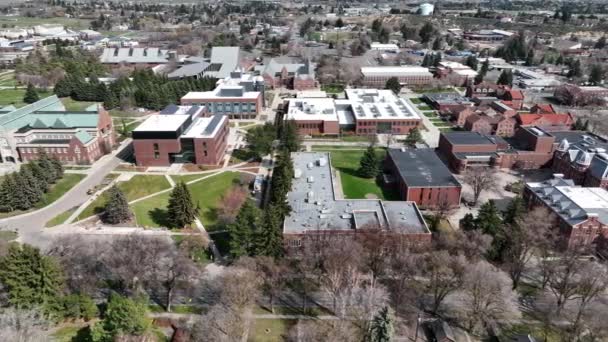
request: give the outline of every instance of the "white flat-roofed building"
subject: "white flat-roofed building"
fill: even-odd
[[[560,81],[551,76],[537,72],[533,70],[521,68],[517,68],[515,71],[515,75],[521,79],[516,82],[521,88],[529,89],[546,90],[554,89],[562,84]]]
[[[384,44],[377,42],[372,42],[371,45],[370,49],[373,51],[387,51],[396,53],[399,51],[399,47],[395,44]]]
[[[388,80],[392,77],[396,77],[402,85],[414,87],[419,86],[424,86],[430,84],[433,78],[433,74],[427,68],[416,66],[380,66],[376,67],[362,67],[361,71],[363,78],[362,83],[365,87],[376,88],[384,88]]]
[[[135,132],[148,132],[171,131],[175,131],[185,123],[191,116],[187,114],[173,114],[169,115],[160,114],[156,115],[153,115],[147,119],[141,124],[132,131]]]
[[[394,95],[391,90],[365,89],[345,89],[346,99],[318,98],[303,98],[289,99],[286,105],[285,120],[295,120],[301,135],[336,135],[349,132],[365,135],[370,134],[387,133],[399,135],[408,133],[410,129],[419,126],[421,119],[416,110],[410,103]]]
[[[327,92],[323,91],[307,90],[303,90],[305,91],[299,91],[297,94],[297,98],[327,98]]]

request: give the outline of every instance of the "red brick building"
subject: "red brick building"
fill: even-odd
[[[57,157],[61,162],[69,164],[90,164],[106,154],[110,153],[115,143],[115,134],[111,117],[107,111],[101,106],[81,111],[67,111],[57,96],[51,96],[18,109],[10,110],[0,114],[0,162],[25,162],[38,158],[38,152],[43,149],[47,154]]]
[[[565,178],[573,180],[575,184],[584,186],[608,188],[608,153],[608,141],[601,137],[590,133],[577,131],[571,131],[569,132],[552,132],[556,137],[556,142],[558,142],[552,164],[552,170],[556,173],[563,174]]]
[[[562,246],[566,248],[597,243],[598,237],[608,238],[608,191],[598,187],[585,187],[575,186],[573,180],[563,179],[563,175],[557,174],[555,178],[541,183],[527,183],[524,192],[524,198],[530,207],[543,207],[553,214],[554,225],[561,235],[562,239]]]
[[[441,161],[433,149],[407,149],[389,149],[385,163],[385,167],[394,179],[399,190],[402,200],[415,202],[420,208],[427,209],[437,208],[442,206],[446,206],[454,208],[459,206],[460,202],[462,186],[449,170],[447,166]]]
[[[296,90],[306,90],[318,87],[318,83],[315,77],[315,65],[308,59],[303,63],[284,63],[275,59],[271,59],[268,64],[257,66],[255,69],[263,78],[267,87],[271,88],[271,89],[284,87]]]
[[[188,163],[208,165],[217,165],[223,160],[227,145],[227,137],[229,132],[228,117],[217,114],[206,118],[204,108],[196,106],[171,106],[166,108],[158,114],[151,116],[132,132],[134,152],[137,165],[142,166],[168,166],[174,163]]]

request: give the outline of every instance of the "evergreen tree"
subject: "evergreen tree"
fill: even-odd
[[[41,169],[45,171],[44,175],[45,179],[48,184],[54,184],[57,180],[61,178],[63,174],[63,167],[59,168],[54,163],[47,153],[46,153],[44,149],[40,148],[37,152],[38,159],[36,161]]]
[[[6,175],[3,179],[0,185],[0,212],[10,212],[16,209],[16,202],[15,198],[18,191],[14,179],[11,175]]]
[[[419,36],[422,44],[425,44],[431,41],[431,39],[435,36],[436,32],[436,30],[432,23],[430,21],[426,21],[424,25],[422,27],[419,32]]]
[[[53,155],[50,159],[54,175],[57,181],[63,177],[64,171],[63,165],[59,159],[58,160],[57,156]]]
[[[237,215],[234,223],[228,225],[228,229],[230,236],[230,240],[229,245],[231,254],[235,259],[244,256],[250,256],[254,254],[254,247],[253,238],[260,224],[261,211],[256,206],[254,202],[248,199],[241,207]]]
[[[26,163],[19,171],[21,176],[27,185],[25,189],[23,189],[30,198],[33,203],[37,203],[42,197],[46,189],[47,185],[45,181],[36,178],[33,173],[30,167]]]
[[[299,150],[301,145],[301,139],[298,133],[298,128],[296,123],[292,120],[288,120],[282,128],[282,138],[283,146],[290,152],[295,152]]]
[[[192,224],[195,220],[199,211],[200,207],[194,204],[192,197],[185,183],[179,182],[172,191],[169,199],[168,210],[168,221],[171,227],[182,228]]]
[[[581,64],[579,59],[577,59],[572,63],[570,65],[570,69],[567,76],[573,78],[583,77],[582,76],[583,74],[582,73]]]
[[[141,336],[149,332],[152,326],[150,319],[146,317],[147,313],[147,303],[142,299],[132,299],[112,293],[108,302],[106,310],[103,319],[94,325],[90,330],[90,337],[92,342],[106,342],[115,341],[116,337],[123,335],[129,336],[130,335]]]
[[[23,98],[23,102],[30,104],[39,101],[39,96],[34,86],[30,83],[27,87],[25,94]]]
[[[360,164],[359,173],[362,177],[369,178],[373,178],[377,176],[380,171],[379,165],[379,161],[374,149],[373,145],[370,145],[365,152],[360,160]]]
[[[475,76],[474,83],[477,84],[482,83],[489,69],[489,60],[487,59],[482,63],[481,68],[478,72],[479,73]]]
[[[513,80],[513,75],[511,71],[506,69],[502,71],[496,83],[500,85],[503,85],[512,86]]]
[[[388,79],[385,84],[385,89],[387,89],[392,90],[395,95],[399,94],[402,87],[397,77],[392,77]]]
[[[432,50],[436,51],[441,50],[443,44],[442,43],[442,38],[440,37],[438,37],[433,41]]]
[[[598,39],[599,40],[595,43],[594,47],[597,49],[604,49],[606,47],[607,43],[606,36],[603,36]]]
[[[59,265],[53,258],[41,254],[39,249],[26,244],[21,245],[14,243],[9,246],[7,254],[0,258],[0,281],[8,293],[9,302],[13,305],[22,308],[32,308],[41,306],[47,311],[53,308],[58,299],[59,294],[63,285],[62,278],[62,273]]]
[[[369,342],[388,342],[392,341],[394,333],[394,328],[393,324],[394,320],[394,316],[391,309],[385,305],[374,317],[371,323],[370,331],[370,335]]]
[[[439,52],[432,54],[433,58],[433,62],[432,66],[437,67],[438,67],[442,60],[442,54]]]
[[[525,64],[527,66],[531,66],[535,65],[534,60],[534,50],[530,49],[526,57]]]
[[[476,70],[477,70],[478,66],[478,60],[476,56],[472,55],[470,57],[469,55],[465,61],[465,65],[469,66],[471,69]]]
[[[459,226],[461,230],[465,231],[469,231],[477,229],[476,225],[476,221],[474,215],[471,213],[467,213],[459,222]]]
[[[601,65],[597,64],[595,64],[591,66],[589,76],[589,80],[592,84],[597,85],[601,84],[604,78],[604,71]]]
[[[502,218],[500,217],[500,213],[493,200],[489,200],[480,207],[476,220],[476,227],[482,231],[483,233],[494,237],[500,229],[502,222]]]
[[[30,189],[28,180],[24,179],[21,172],[15,172],[10,175],[13,179],[17,192],[13,194],[13,198],[14,204],[16,209],[23,210],[27,210],[33,207],[39,198],[39,197],[34,189]]]
[[[123,192],[114,184],[108,191],[108,199],[105,205],[103,218],[104,222],[111,224],[116,224],[128,221],[131,217],[131,213],[127,199]]]
[[[431,54],[425,54],[425,55],[421,64],[421,66],[426,67],[432,66],[433,62],[433,59]]]
[[[282,209],[271,203],[265,210],[262,224],[255,237],[255,251],[256,255],[271,256],[269,257],[280,258],[283,254],[283,240],[281,227],[285,216],[281,212]]]
[[[564,64],[563,58],[564,57],[560,54],[557,58],[555,62],[556,65],[560,65]]]
[[[413,127],[409,132],[405,140],[406,145],[410,146],[414,146],[421,141],[422,141],[422,136],[420,131],[417,127]]]
[[[32,174],[38,184],[38,186],[43,193],[46,193],[49,189],[49,184],[48,182],[45,173],[48,172],[41,168],[37,162],[31,162],[22,166],[22,168],[28,168]]]
[[[526,211],[525,203],[522,197],[518,196],[511,200],[503,213],[503,222],[506,224],[514,224],[523,217]]]
[[[62,314],[65,319],[83,319],[86,321],[93,319],[98,313],[98,309],[94,301],[88,296],[80,294],[72,294],[65,296],[60,299],[60,306]]]

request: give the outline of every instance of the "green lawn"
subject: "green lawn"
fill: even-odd
[[[365,199],[367,194],[371,194],[381,199],[392,200],[399,200],[398,193],[393,189],[384,189],[378,185],[376,179],[368,179],[360,177],[358,173],[359,164],[360,160],[364,153],[364,149],[358,150],[333,150],[329,149],[325,151],[330,152],[330,159],[332,166],[339,171],[345,198],[350,199]],[[375,151],[381,160],[385,159],[386,150],[379,148]]]
[[[193,197],[194,201],[199,203],[201,209],[199,213],[199,217],[206,229],[210,231],[214,229],[214,226],[217,222],[217,216],[216,207],[223,194],[228,190],[236,183],[240,181],[240,173],[236,172],[225,172],[191,184],[188,187]],[[132,208],[135,214],[138,225],[146,227],[163,227],[167,226],[166,208],[170,195],[170,191],[133,204]]]
[[[50,220],[44,226],[48,228],[53,227],[62,224],[79,208],[75,207],[71,209],[56,216]]]
[[[371,142],[369,141],[375,140],[374,137],[367,136],[349,135],[342,135],[340,139],[343,141],[348,142]]]
[[[87,336],[88,334],[87,324],[78,324],[74,325],[70,324],[71,325],[64,326],[58,329],[51,335],[53,339],[52,340],[56,342],[83,342],[88,340]]]
[[[10,231],[0,231],[0,241],[7,241],[5,242],[11,241],[17,238],[18,234],[16,232]]]
[[[409,98],[410,101],[415,104],[419,104],[423,103],[422,99],[420,98]]]
[[[210,174],[199,174],[179,175],[172,175],[171,178],[176,182],[182,181],[186,183],[195,180],[212,175],[212,173],[208,173]]]
[[[275,342],[286,341],[286,336],[290,328],[296,324],[298,320],[270,319],[256,319],[253,323],[253,327],[250,329],[248,341],[251,342]]]
[[[136,175],[128,181],[124,182],[118,182],[117,187],[123,191],[128,201],[132,201],[139,198],[170,188],[170,185],[164,176],[148,175]],[[78,219],[84,219],[94,215],[102,211],[107,199],[107,193],[105,192],[100,195],[79,215]]]
[[[51,187],[50,191],[45,194],[44,195],[41,201],[37,203],[36,208],[41,208],[46,206],[57,200],[84,178],[87,176],[83,174],[64,174],[63,178]]]
[[[341,84],[328,84],[330,85],[325,85],[321,86],[321,90],[326,92],[329,93],[335,94],[344,92],[345,86]]]
[[[65,97],[60,99],[68,111],[81,111],[94,104],[96,104],[99,102],[82,101],[78,101],[74,100],[69,97]]]
[[[422,111],[429,111],[434,109],[429,106],[425,104],[423,105],[418,105],[418,109]]]
[[[47,18],[35,17],[13,16],[0,16],[0,25],[6,25],[6,27],[28,27],[36,25],[45,24],[60,24],[71,28],[78,29],[87,29],[90,25],[90,20],[81,19],[75,18],[57,17]]]
[[[0,106],[14,105],[16,107],[21,107],[25,105],[23,98],[25,93],[25,89],[0,89]],[[49,91],[38,90],[38,94],[41,99],[49,96],[53,94]]]

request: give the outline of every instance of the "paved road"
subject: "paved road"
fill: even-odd
[[[0,220],[0,229],[5,230],[16,230],[19,234],[19,241],[33,245],[44,249],[50,241],[50,234],[44,231],[45,223],[57,215],[81,204],[91,196],[87,194],[88,190],[101,182],[105,176],[123,161],[120,157],[130,154],[130,139],[123,142],[119,148],[110,155],[106,155],[94,164],[85,178],[65,194],[59,199],[50,205],[39,210],[29,213]]]

